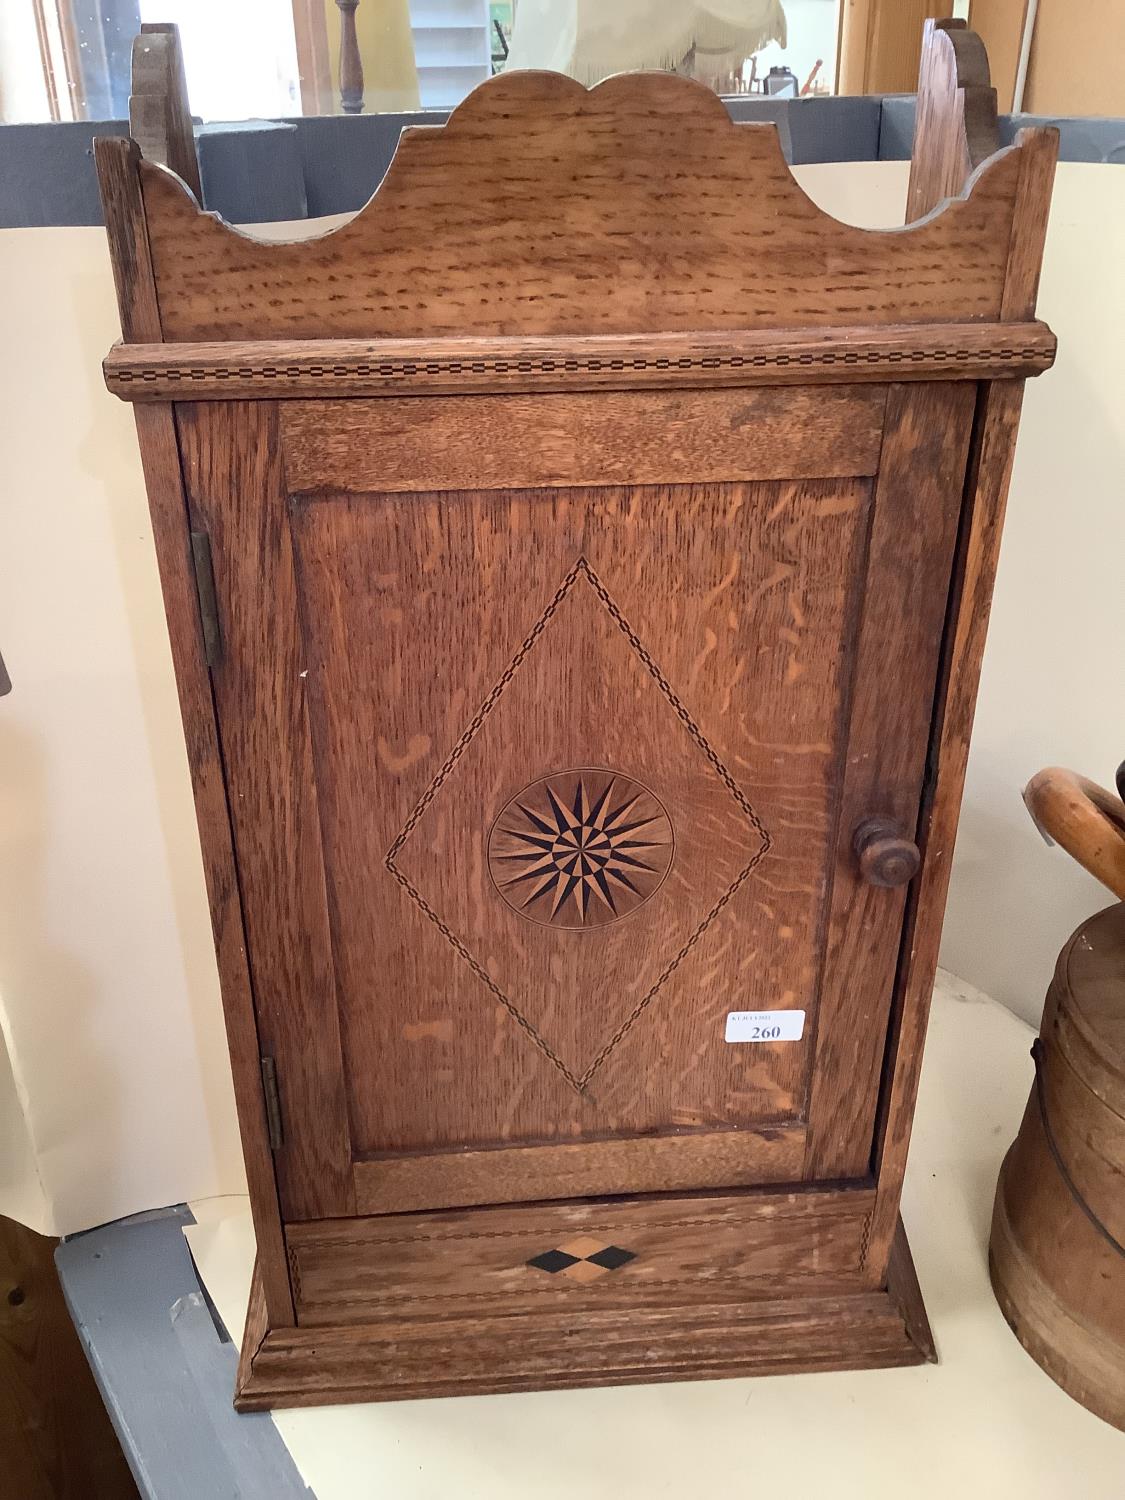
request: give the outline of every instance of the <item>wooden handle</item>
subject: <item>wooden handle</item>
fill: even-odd
[[[1048,841],[1057,843],[1082,866],[1120,899],[1125,901],[1125,805],[1119,797],[1072,771],[1051,766],[1037,773],[1024,789],[1024,801],[1037,827]]]
[[[908,883],[919,870],[921,859],[917,845],[907,836],[899,824],[890,819],[882,817],[871,817],[858,824],[853,837],[853,846],[863,878],[872,885],[883,887],[896,887]]]

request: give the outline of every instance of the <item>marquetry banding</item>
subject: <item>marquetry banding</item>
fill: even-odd
[[[759,330],[723,334],[431,340],[316,340],[115,345],[104,364],[107,389],[127,401],[148,401],[459,393],[678,386],[792,384],[895,380],[1024,378],[1048,369],[1054,359],[1055,337],[1041,322],[901,325],[875,329]]]

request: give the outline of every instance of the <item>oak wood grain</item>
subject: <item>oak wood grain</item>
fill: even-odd
[[[656,1192],[795,1181],[801,1178],[805,1155],[806,1130],[800,1125],[639,1137],[584,1143],[523,1146],[360,1159],[355,1166],[356,1207],[359,1214],[396,1213],[413,1209],[557,1198],[579,1198],[618,1192]]]
[[[191,519],[210,534],[224,648],[213,674],[262,1052],[277,1062],[285,1145],[275,1156],[283,1209],[292,1217],[316,1217],[353,1211],[349,1134],[340,1062],[335,989],[315,787],[312,771],[290,539],[284,507],[275,409],[258,403],[179,407],[177,412]]]
[[[964,495],[958,551],[947,619],[929,755],[931,771],[918,832],[924,867],[908,903],[898,987],[891,1013],[875,1155],[879,1192],[867,1259],[873,1279],[882,1277],[891,1250],[921,1066],[921,1057],[937,960],[976,699],[1022,399],[1022,382],[989,382],[980,387]],[[1057,131],[1047,128],[1022,134],[1022,159],[1005,274],[1002,317],[1017,319],[1029,316],[1035,305],[1058,143]]]
[[[131,65],[131,92],[129,102],[129,134],[139,146],[145,159],[166,166],[180,178],[200,204],[203,197],[179,31],[176,24],[144,22],[133,42]]]
[[[1012,147],[986,164],[967,201],[953,203],[936,219],[902,232],[867,231],[841,224],[816,207],[793,181],[772,125],[734,125],[720,100],[701,85],[667,75],[635,74],[611,78],[590,91],[559,75],[520,71],[501,75],[475,90],[443,127],[407,130],[377,194],[355,219],[318,240],[260,243],[201,213],[172,173],[146,162],[139,169],[168,340],[598,333],[972,321],[998,318],[1021,151]]]
[[[1022,396],[1019,382],[983,386],[976,413],[955,570],[955,584],[946,625],[930,750],[931,777],[924,796],[918,841],[923,857],[922,870],[908,901],[898,988],[891,1014],[876,1150],[879,1190],[868,1261],[875,1281],[884,1275],[894,1233],[914,1110],[972,726]]]
[[[847,754],[843,707],[852,665],[848,623],[864,589],[883,590],[862,559],[870,490],[865,480],[791,485],[394,496],[326,494],[293,508],[319,798],[333,913],[354,1144],[360,1154],[603,1139],[606,1135],[783,1124],[803,1110],[809,1043],[744,1048],[723,1043],[725,1013],[743,1008],[805,1008],[812,1033],[825,896],[822,872],[832,810]],[[486,868],[486,838],[498,812],[546,771],[584,764],[616,769],[653,790],[669,812],[677,840],[672,872],[654,897],[625,919],[576,936],[529,921],[496,896]],[[870,921],[896,931],[897,914],[884,906]],[[510,438],[513,463],[525,433]]]
[[[117,137],[99,136],[94,139],[93,147],[123,337],[128,342],[158,343],[163,336],[145,213],[139,182],[140,150],[135,142]]]
[[[886,389],[878,386],[777,389],[479,396],[281,403],[281,423],[287,483],[291,493],[523,489],[544,486],[670,483],[870,475],[878,463]]]
[[[293,1311],[281,1231],[276,1182],[261,1085],[258,1025],[247,959],[243,911],[211,683],[204,654],[179,447],[171,408],[155,406],[137,409],[135,414],[196,810],[244,1160],[248,1179],[263,1289],[273,1327],[292,1323]]]
[[[264,1291],[262,1273],[257,1254],[253,1265],[250,1292],[245,1321],[239,1344],[239,1358],[236,1373],[236,1387],[241,1385],[250,1378],[253,1361],[262,1345],[271,1325]]]
[[[257,1022],[246,959],[243,919],[211,686],[204,654],[179,449],[171,407],[155,406],[137,410],[135,415],[199,829],[241,1139],[259,1255],[261,1285],[272,1327],[289,1326],[294,1316],[260,1079]],[[136,170],[139,156],[135,143],[102,136],[94,144],[123,332],[127,338],[159,339],[161,327]]]
[[[848,766],[840,797],[833,872],[830,938],[825,951],[817,1049],[818,1064],[809,1105],[810,1134],[804,1175],[810,1179],[854,1176],[868,1170],[888,1017],[897,966],[906,887],[882,888],[865,880],[853,846],[855,830],[870,817],[888,818],[913,838],[918,823],[947,596],[960,515],[960,488],[971,432],[975,393],[971,387],[938,383],[891,387],[869,547],[869,579],[859,615],[848,736]]]
[[[240,1410],[321,1404],[333,1400],[376,1400],[708,1378],[815,1370],[872,1368],[916,1364],[932,1359],[932,1343],[916,1312],[921,1304],[909,1252],[896,1254],[894,1285],[872,1289],[842,1288],[833,1276],[809,1275],[804,1293],[755,1297],[721,1282],[681,1303],[671,1298],[582,1311],[582,1339],[574,1338],[575,1314],[565,1305],[513,1317],[503,1306],[475,1304],[469,1316],[384,1316],[379,1323],[348,1323],[268,1333],[235,1397]]]
[[[578,1316],[591,1312],[748,1297],[771,1299],[805,1290],[810,1280],[821,1290],[860,1289],[861,1244],[875,1194],[870,1187],[818,1191],[672,1195],[481,1209],[470,1212],[409,1214],[292,1225],[287,1236],[301,1327],[471,1316],[475,1306],[514,1317],[562,1308]]]
[[[1049,364],[1054,340],[1033,318],[1056,138],[1032,131],[965,179],[964,100],[934,54],[914,177],[953,201],[903,232],[865,232],[831,221],[795,187],[771,129],[734,127],[716,97],[681,79],[626,77],[588,91],[553,75],[509,74],[477,91],[443,128],[408,133],[374,202],[335,234],[296,244],[260,243],[201,213],[175,177],[120,143],[98,150],[125,339],[106,376],[138,408],[189,738],[260,1251],[237,1400],[244,1406],[915,1362],[934,1353],[897,1211],[1023,374]],[[923,866],[906,893],[861,882],[851,847],[855,822],[878,815],[917,837]],[[209,540],[223,652],[207,680],[187,532]],[[795,1041],[726,1043],[727,1014],[749,1008],[805,1012]],[[269,1153],[259,1065],[265,1051],[281,1085],[276,1154]],[[763,1183],[805,1174],[802,1191]]]
[[[1021,320],[1032,315],[1035,309],[1050,209],[1052,191],[1059,146],[1059,133],[1056,127],[1042,127],[1035,130],[1021,130],[1017,136],[1021,159],[1000,316],[1006,320]]]
[[[901,1217],[897,1222],[891,1248],[887,1272],[887,1291],[900,1310],[909,1337],[928,1362],[937,1363],[938,1353],[919,1286],[909,1245]]]
[[[244,1411],[355,1401],[389,1400],[706,1379],[847,1369],[892,1368],[928,1362],[929,1356],[910,1338],[897,1304],[887,1292],[811,1293],[765,1304],[734,1302],[703,1308],[697,1303],[599,1316],[584,1314],[582,1342],[574,1340],[572,1313],[537,1314],[513,1327],[510,1318],[488,1319],[477,1309],[472,1317],[413,1326],[408,1337],[401,1327],[372,1329],[365,1325],[276,1332],[268,1336],[256,1359],[250,1380],[236,1393],[235,1405]]]
[[[925,25],[917,94],[906,217],[908,223],[923,217],[947,199],[960,195],[973,171],[999,148],[996,92],[991,86],[987,54],[979,37],[960,20],[926,20]]]
[[[568,390],[779,385],[944,379],[1023,378],[1046,370],[1054,359],[1055,337],[1042,322],[1013,323],[888,325],[882,328],[733,330],[711,333],[496,338],[275,340],[163,344],[118,343],[102,363],[108,389],[128,401],[298,398]]]

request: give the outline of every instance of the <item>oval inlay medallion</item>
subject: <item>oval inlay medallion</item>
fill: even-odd
[[[650,790],[621,772],[585,768],[559,772],[534,782],[512,799],[497,817],[488,839],[488,865],[493,880],[502,898],[521,915],[540,924],[566,928],[592,928],[618,920],[632,913],[655,893],[669,870],[674,848],[673,829],[665,808]]]

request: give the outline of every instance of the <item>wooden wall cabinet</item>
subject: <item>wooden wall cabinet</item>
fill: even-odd
[[[869,233],[829,219],[794,184],[771,126],[736,126],[705,88],[667,75],[617,77],[590,91],[554,74],[509,74],[479,88],[442,128],[408,130],[379,193],[354,220],[320,240],[260,243],[202,212],[178,178],[123,139],[96,143],[125,336],[105,361],[109,389],[135,404],[197,801],[259,1251],[236,1400],[244,1407],[916,1362],[934,1355],[897,1210],[1022,382],[1051,363],[1054,339],[1033,313],[1055,152],[1053,131],[1030,131],[977,169],[949,35],[931,31],[911,204],[926,219],[899,233]]]

